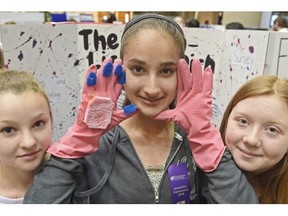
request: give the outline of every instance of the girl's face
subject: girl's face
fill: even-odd
[[[180,57],[180,50],[175,43],[171,36],[162,31],[158,32],[152,29],[144,29],[132,38],[126,46],[126,51],[123,57],[123,62],[126,72],[126,78],[125,90],[127,96],[132,103],[137,105],[142,114],[149,117],[154,117],[162,111],[168,108],[170,104],[176,96],[177,82],[177,64]]]
[[[17,95],[9,93],[0,94],[0,165],[9,168],[27,171],[35,171],[39,166],[43,160],[46,150],[51,142],[52,128],[48,104],[44,97],[40,93],[36,93],[28,90],[27,92]]]
[[[236,163],[242,170],[258,174],[269,169],[274,165],[279,162],[288,151],[288,108],[286,104],[274,95],[266,96],[260,96],[248,98],[239,102],[232,111],[229,117],[226,132],[225,140],[227,147],[231,152]]]

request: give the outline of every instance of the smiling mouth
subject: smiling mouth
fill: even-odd
[[[18,157],[27,157],[32,156],[40,152],[42,150],[40,150],[30,153],[25,154]]]
[[[238,148],[240,151],[246,155],[250,156],[251,157],[261,157],[261,155],[257,154],[255,154],[251,152]]]
[[[142,101],[146,104],[151,104],[149,105],[158,104],[160,102],[161,98],[155,98],[157,99],[153,98],[148,98],[140,97]]]

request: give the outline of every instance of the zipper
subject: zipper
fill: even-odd
[[[161,181],[158,187],[158,190],[155,190],[153,186],[147,173],[146,172],[144,167],[133,145],[130,139],[130,143],[134,152],[134,153],[138,159],[139,162],[141,166],[144,171],[144,172],[150,183],[150,184],[154,191],[154,199],[156,204],[160,202],[160,199],[159,190],[161,187],[165,178],[163,178],[165,173],[167,172],[169,165],[170,165],[177,154],[179,150],[183,143],[183,139],[181,135],[176,132],[175,133],[175,138],[180,142],[176,150],[171,158],[167,164],[167,166],[165,167]]]
[[[158,190],[153,191],[155,192],[155,203],[159,203],[159,195]]]
[[[160,199],[159,195],[159,191],[162,185],[165,178],[165,172],[166,174],[169,166],[170,165],[177,154],[183,143],[183,139],[181,135],[176,132],[175,133],[175,138],[180,142],[176,150],[171,158],[167,164],[167,166],[165,167],[161,181],[158,187],[158,190],[154,190],[155,196],[155,203],[159,203]]]

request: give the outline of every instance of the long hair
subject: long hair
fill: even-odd
[[[224,113],[222,121],[220,126],[220,130],[223,141],[225,142],[225,138],[228,119],[234,107],[241,101],[248,98],[258,96],[269,95],[273,95],[277,96],[280,100],[284,101],[288,108],[288,80],[279,78],[275,76],[269,75],[264,75],[255,78],[245,83],[235,94],[229,103]],[[283,158],[276,164],[268,170],[262,173],[258,176],[261,180],[261,184],[263,187],[263,193],[260,198],[260,203],[288,203],[288,190],[287,186],[288,182],[288,156],[287,151]]]

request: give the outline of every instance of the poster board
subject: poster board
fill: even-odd
[[[13,69],[29,71],[41,81],[48,92],[53,114],[53,141],[59,139],[74,122],[78,105],[80,101],[81,90],[86,70],[91,63],[95,64],[99,67],[104,58],[108,56],[115,58],[119,57],[120,45],[120,41],[124,26],[117,24],[79,24],[71,23],[69,24],[10,25],[8,26],[1,26],[1,32],[5,62],[8,68]],[[192,58],[199,58],[203,66],[209,57],[215,61],[214,75],[213,108],[213,123],[217,126],[219,126],[226,106],[229,100],[240,85],[255,76],[263,74],[269,33],[262,31],[245,31],[233,30],[225,31],[217,29],[183,28],[187,42],[187,47],[185,55],[186,60],[191,64]],[[253,52],[250,51],[253,46]]]
[[[267,50],[265,66],[265,70],[264,73],[267,74],[271,74],[284,78],[288,78],[288,33],[284,32],[270,32],[268,45]]]
[[[27,71],[33,74],[41,82],[48,93],[53,115],[53,140],[57,139],[66,132],[68,128],[74,121],[79,100],[79,92],[81,88],[78,77],[79,71],[74,66],[77,56],[77,30],[75,25],[56,25],[42,24],[40,25],[9,25],[1,26],[2,42],[5,61],[7,68]]]
[[[241,85],[255,77],[264,74],[265,60],[267,47],[269,36],[269,31],[230,30],[226,30],[224,33],[224,38],[223,51],[221,56],[220,67],[214,77],[213,104],[213,121],[216,126],[220,126],[221,121],[225,110],[231,98]]]

